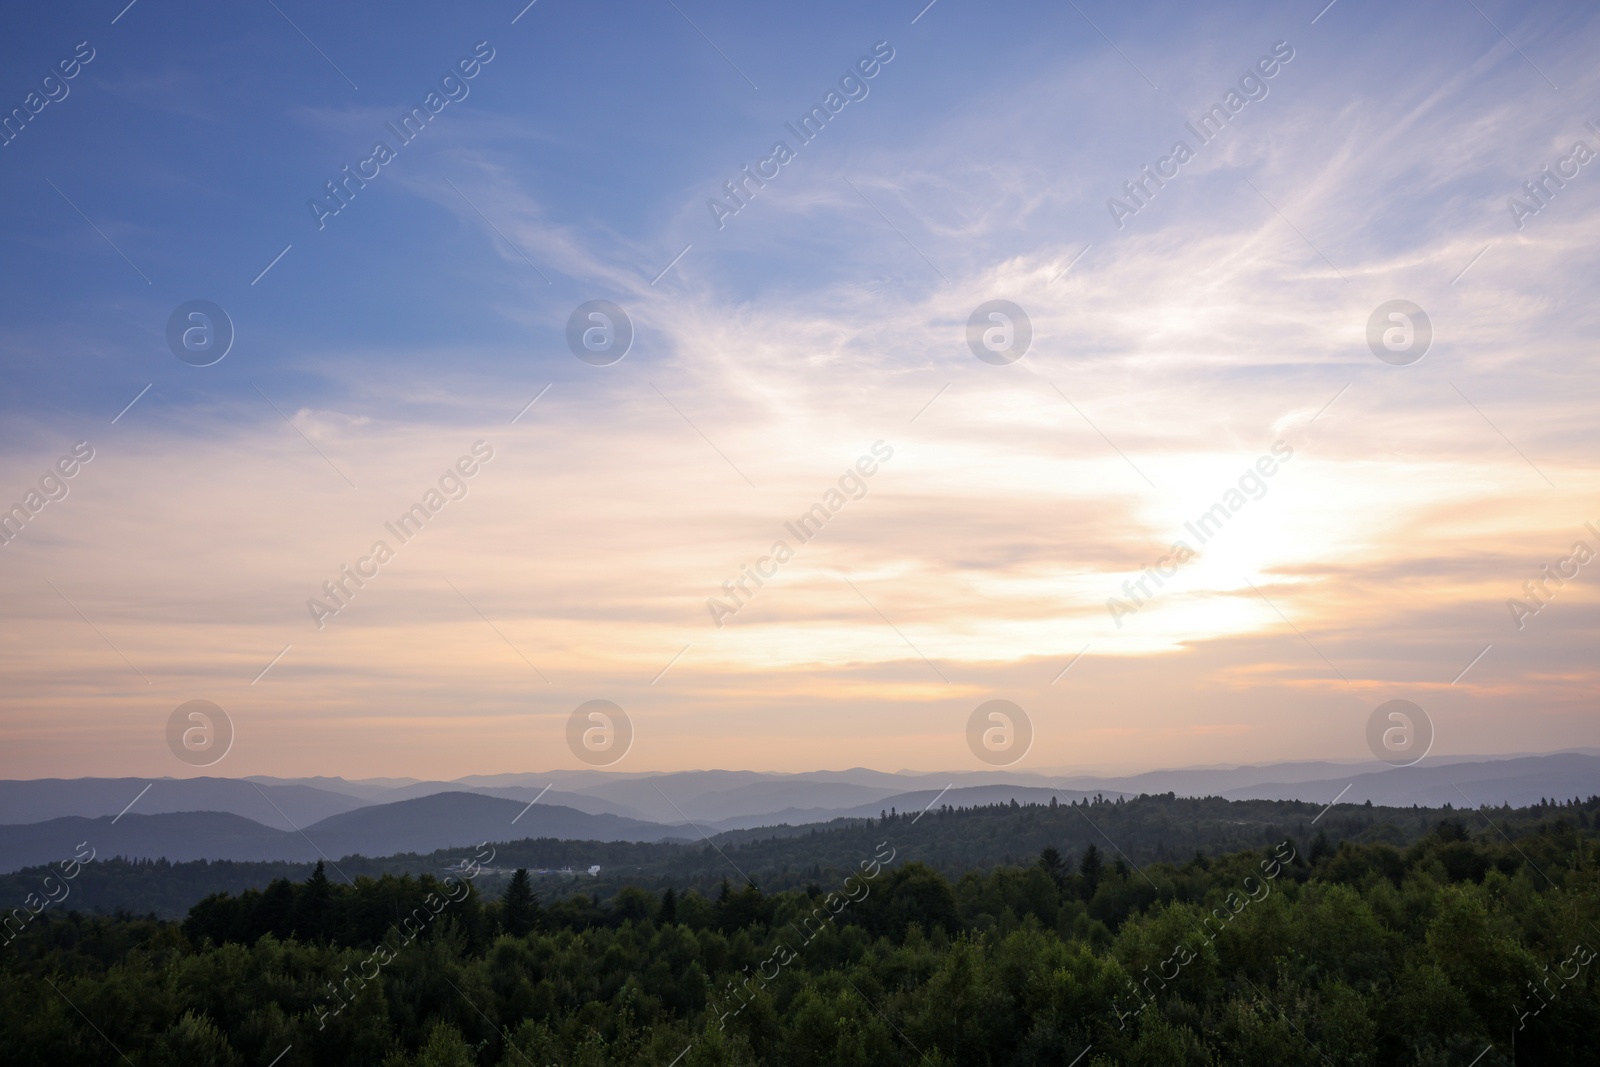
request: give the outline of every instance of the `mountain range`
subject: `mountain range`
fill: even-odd
[[[470,777],[451,782],[389,779],[350,781],[338,778],[47,779],[0,781],[0,873],[69,857],[86,840],[104,857],[303,861],[471,848],[480,842],[544,838],[604,841],[698,841],[724,831],[874,817],[884,810],[919,811],[933,804],[961,807],[1155,794],[1398,806],[1526,806],[1546,797],[1567,798],[1600,794],[1600,754],[1588,750],[1503,758],[1441,758],[1411,768],[1319,761],[1226,768],[1188,768],[1116,777],[1009,772],[891,773],[860,768],[792,774],[720,770],[651,774],[569,770]]]
[[[684,837],[682,829],[606,814],[594,815],[563,806],[530,805],[509,799],[464,792],[448,792],[344,811],[297,829],[282,830],[227,811],[180,811],[91,818],[75,815],[29,824],[0,825],[0,873],[71,858],[81,841],[93,847],[96,857],[122,856],[131,859],[274,861],[334,860],[355,855],[373,857],[461,848],[467,856],[478,843],[535,838],[605,841],[660,841]]]

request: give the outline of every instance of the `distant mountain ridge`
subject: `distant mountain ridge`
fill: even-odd
[[[99,857],[121,856],[133,859],[275,861],[335,860],[357,854],[374,857],[472,847],[481,842],[545,838],[576,840],[651,842],[685,838],[683,830],[612,815],[594,815],[565,807],[457,792],[357,808],[295,830],[279,830],[228,812],[198,811],[87,817],[71,816],[25,825],[0,825],[0,873],[70,858],[79,842],[87,842]]]
[[[338,792],[294,782],[267,783],[246,779],[200,777],[185,779],[95,778],[18,780],[0,781],[0,824],[34,823],[69,816],[115,815],[131,804],[132,810],[144,814],[205,811],[228,812],[280,830],[287,830],[367,805],[366,801]]]
[[[1564,753],[1545,756],[1517,757],[1484,763],[1426,764],[1304,782],[1291,786],[1271,782],[1223,792],[1227,799],[1313,799],[1319,793],[1331,801],[1338,795],[1342,803],[1366,803],[1393,806],[1473,807],[1506,804],[1516,807],[1532,805],[1545,798],[1568,799],[1600,794],[1600,757],[1578,753]]]
[[[1251,799],[1413,806],[1528,805],[1543,799],[1600,795],[1600,754],[1587,750],[1500,758],[1439,757],[1402,770],[1367,762],[1306,761],[1234,768],[1187,768],[1117,777],[1067,775],[1056,777],[1031,771],[885,772],[862,768],[794,774],[721,770],[661,773],[573,770],[478,776],[447,782],[398,779],[347,780],[335,778],[52,779],[0,781],[0,871],[52,860],[61,845],[66,856],[99,822],[123,814],[106,836],[127,841],[122,855],[145,857],[296,861],[349,854],[384,855],[535,836],[566,839],[656,841],[724,831],[820,824],[840,819],[875,817],[880,810],[919,811],[931,803],[963,807],[1005,803],[1162,794]],[[202,814],[230,815],[250,824],[191,818]]]

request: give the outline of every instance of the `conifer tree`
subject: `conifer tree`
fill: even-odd
[[[1087,848],[1080,862],[1080,874],[1083,880],[1083,899],[1092,900],[1098,888],[1103,870],[1103,861],[1097,846],[1091,843]]]
[[[658,924],[663,925],[671,925],[677,923],[677,897],[674,889],[669,886],[662,895],[660,910],[658,916]]]
[[[527,869],[518,868],[503,894],[501,902],[501,926],[506,933],[519,938],[528,934],[534,928],[537,906]]]
[[[1066,870],[1058,850],[1053,847],[1046,847],[1041,851],[1038,861],[1038,865],[1051,879],[1059,889],[1065,884]]]

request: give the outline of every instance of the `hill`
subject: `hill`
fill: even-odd
[[[1544,797],[1590,796],[1600,784],[1600,757],[1579,753],[1561,753],[1549,755],[1443,765],[1429,764],[1293,783],[1265,783],[1227,791],[1223,795],[1233,799],[1331,798],[1341,795],[1343,802],[1388,805],[1418,804],[1426,806],[1494,804],[1522,807],[1538,803]]]
[[[493,840],[492,870],[478,879],[485,892],[497,893],[511,870],[601,869],[598,875],[536,875],[541,892],[560,894],[577,889],[605,896],[629,885],[716,893],[724,877],[737,885],[749,879],[767,892],[841,881],[890,837],[899,855],[951,876],[1028,863],[1045,848],[1054,848],[1070,863],[1094,846],[1111,862],[1119,859],[1138,867],[1292,840],[1321,853],[1343,843],[1406,845],[1423,837],[1441,821],[1457,821],[1483,833],[1525,833],[1564,820],[1585,831],[1600,825],[1600,800],[1478,813],[1454,808],[1395,808],[1341,804],[1331,808],[1302,802],[1199,800],[1163,795],[1124,800],[1028,805],[1006,803],[964,808],[942,802],[924,816],[916,807],[887,818],[840,819],[826,824],[729,831],[699,841],[564,840],[536,833]],[[308,849],[291,862],[180,862],[118,859],[109,845],[78,875],[69,907],[102,912],[124,910],[176,918],[210,892],[261,888],[276,877],[304,878],[316,853]],[[377,856],[338,854],[328,876],[341,880],[409,874],[440,874],[472,853],[474,842],[466,846]],[[0,899],[24,899],[50,871],[37,867],[0,877]],[[527,827],[538,804],[514,826]]]
[[[269,861],[307,861],[356,855],[378,856],[468,847],[483,842],[531,835],[605,841],[655,841],[683,835],[672,828],[611,815],[593,815],[568,808],[465,793],[441,793],[398,803],[366,806],[323,819],[297,830],[279,830],[231,813],[200,811],[109,816],[94,819],[72,816],[26,825],[0,825],[0,873],[72,857],[79,842],[88,842],[98,856],[134,859]]]
[[[364,805],[366,801],[339,792],[298,783],[272,784],[243,779],[199,777],[187,779],[91,778],[0,781],[0,824],[36,823],[69,816],[94,817],[117,814],[132,803],[131,811],[146,815],[177,812],[227,812],[279,830],[291,830]]]
[[[608,814],[592,814],[543,801],[535,803],[463,792],[446,792],[388,804],[370,806],[330,817],[306,828],[304,832],[325,854],[380,856],[401,852],[428,852],[452,846],[467,846],[514,837],[533,836],[605,841],[653,841],[685,837],[684,832],[664,825]]]

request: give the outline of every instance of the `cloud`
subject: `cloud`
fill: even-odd
[[[1600,204],[1585,172],[1522,232],[1506,218],[1503,200],[1583,130],[1581,113],[1552,114],[1542,80],[1488,35],[1453,27],[1437,55],[1415,56],[1417,13],[1364,52],[1298,30],[1296,58],[1248,110],[1121,231],[1103,204],[1272,42],[1235,12],[1189,52],[1161,33],[1135,49],[1165,88],[1150,92],[1111,51],[941,91],[909,45],[872,92],[720,233],[706,222],[703,198],[744,160],[745,129],[669,161],[675,189],[621,183],[577,197],[542,153],[587,133],[485,91],[441,121],[381,179],[400,194],[303,256],[316,286],[250,293],[248,343],[213,375],[165,382],[116,428],[96,429],[97,463],[5,552],[7,713],[27,726],[4,773],[168,770],[160,730],[172,705],[201,695],[239,713],[236,771],[443,775],[563,764],[561,722],[582,699],[615,698],[636,715],[642,765],[686,768],[710,759],[783,770],[831,764],[961,766],[963,718],[981,698],[1010,692],[1037,715],[1036,765],[1147,765],[1362,754],[1365,714],[1387,697],[1421,692],[1440,723],[1440,752],[1578,744],[1597,600],[1588,572],[1522,632],[1503,606],[1594,514],[1592,245]],[[320,630],[306,608],[478,439],[496,458]],[[721,629],[706,607],[880,439],[895,457]],[[1119,627],[1106,608],[1280,440],[1295,450],[1267,488]],[[100,427],[103,416],[38,401],[7,432],[0,492],[21,493],[57,440]],[[160,319],[119,296],[93,325],[66,324],[75,355],[140,381],[158,336],[128,342],[126,322]],[[603,369],[572,359],[562,337],[572,307],[599,296],[625,305],[638,333],[627,359]],[[1373,308],[1397,296],[1418,301],[1434,322],[1433,347],[1410,368],[1378,362],[1365,339]],[[975,360],[965,338],[972,309],[996,297],[1022,305],[1034,328],[1028,355],[1004,368]],[[411,296],[428,314],[351,324],[350,293],[382,306],[395,248],[430,250]],[[1559,23],[1519,27],[1575,101],[1592,85]],[[385,109],[319,107],[294,113],[320,135],[361,143]],[[15,361],[50,359],[53,334],[37,321],[9,327]]]

